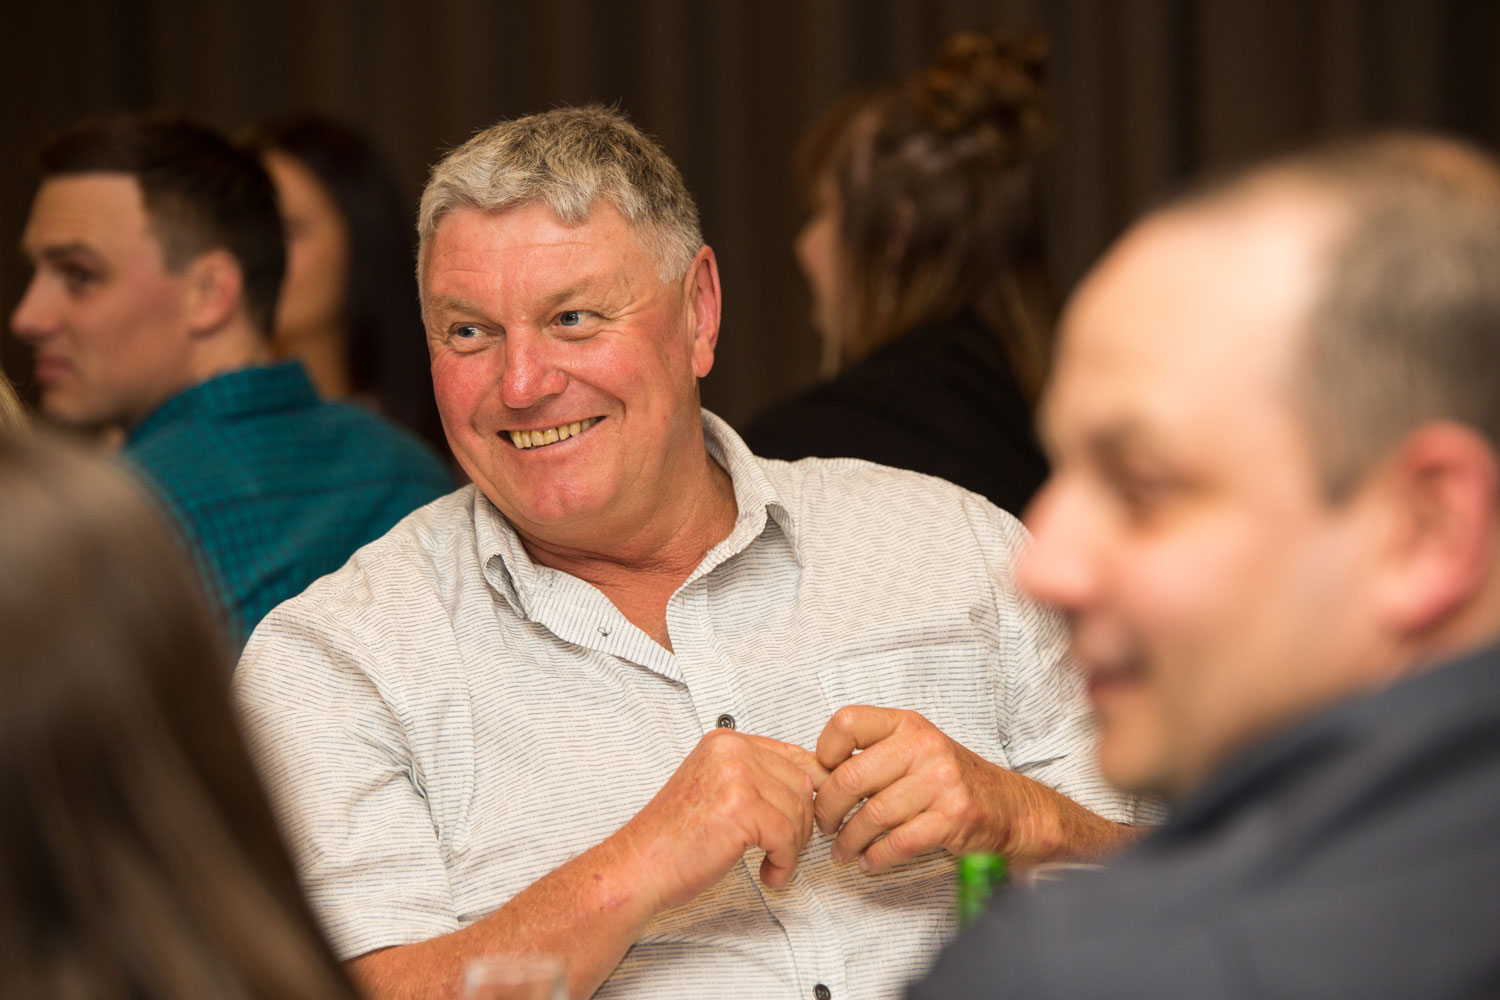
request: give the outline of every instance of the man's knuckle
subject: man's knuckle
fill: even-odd
[[[920,853],[920,849],[915,842],[916,838],[913,832],[905,828],[898,828],[888,833],[884,840],[887,851],[895,855],[906,857]]]
[[[837,792],[848,795],[857,795],[863,783],[864,778],[863,769],[852,760],[847,762],[834,772],[829,780]]]
[[[947,787],[960,786],[962,782],[962,770],[957,763],[948,758],[938,761],[931,769],[930,774],[932,781],[940,786]]]
[[[716,727],[707,731],[701,739],[701,744],[722,753],[724,748],[734,745],[736,733],[732,730],[720,727]]]
[[[830,720],[830,726],[839,732],[846,732],[853,728],[858,713],[853,706],[844,706],[835,711]]]

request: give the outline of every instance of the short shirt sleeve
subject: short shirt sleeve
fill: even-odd
[[[235,673],[235,692],[250,746],[281,823],[309,899],[339,957],[346,960],[380,948],[424,940],[457,929],[459,923],[445,865],[439,829],[428,806],[420,761],[409,745],[399,693],[388,688],[373,666],[377,656],[319,609],[315,590],[279,608],[258,627]]]
[[[970,497],[970,523],[976,526],[976,539],[988,562],[994,602],[994,626],[1002,674],[998,724],[1010,768],[1060,792],[1081,805],[1112,821],[1132,824],[1159,822],[1163,813],[1156,804],[1116,790],[1099,771],[1096,722],[1087,698],[1082,677],[1068,659],[1068,630],[1063,616],[1031,599],[1017,586],[1015,572],[1030,539],[1021,522],[976,497]]]

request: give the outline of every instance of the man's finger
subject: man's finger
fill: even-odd
[[[738,734],[755,745],[771,752],[791,763],[812,779],[814,791],[819,788],[830,772],[820,764],[815,754],[798,745],[755,734]]]
[[[836,767],[819,788],[815,804],[815,812],[819,829],[826,834],[832,834],[839,829],[845,818],[860,801],[880,793],[909,772],[911,764],[910,757],[896,741],[879,742],[869,749],[850,757]]]
[[[932,787],[914,775],[900,779],[866,801],[846,822],[832,846],[834,860],[846,861],[855,859],[867,850],[877,838],[912,820],[924,811],[933,801]]]
[[[881,872],[895,865],[903,863],[939,847],[945,834],[945,820],[939,814],[931,812],[921,812],[911,820],[895,828],[869,846],[860,858],[861,867],[872,873]]]
[[[836,711],[819,736],[816,749],[816,758],[823,767],[831,771],[844,761],[857,749],[864,749],[889,736],[898,726],[904,713],[898,710],[869,706],[845,706]]]
[[[766,852],[760,870],[762,882],[770,888],[783,890],[789,882],[796,869],[800,852],[806,841],[806,837],[801,837],[795,820],[785,816],[772,816],[757,824],[757,842]]]

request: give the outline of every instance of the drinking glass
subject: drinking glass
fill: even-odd
[[[562,962],[557,957],[541,955],[493,955],[472,960],[465,967],[462,1000],[566,1000]]]
[[[1092,872],[1103,870],[1103,865],[1073,862],[1048,862],[1030,866],[1017,872],[1014,880],[1016,884],[1026,889],[1033,889],[1040,883],[1065,880]]]

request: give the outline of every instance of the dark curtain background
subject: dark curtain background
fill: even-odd
[[[790,153],[804,126],[844,90],[919,67],[947,33],[968,26],[1021,25],[1051,36],[1063,137],[1048,174],[1056,264],[1065,288],[1137,211],[1191,173],[1316,136],[1393,122],[1458,131],[1492,145],[1500,136],[1500,5],[1459,0],[796,0],[205,0],[11,0],[0,20],[0,85],[5,109],[0,164],[0,237],[16,245],[36,180],[28,154],[47,133],[84,114],[113,107],[178,109],[232,131],[261,116],[310,109],[341,115],[375,134],[396,161],[414,203],[427,166],[444,150],[495,119],[585,99],[618,103],[668,148],[700,203],[707,238],[720,255],[727,306],[718,365],[703,389],[708,406],[737,421],[812,379],[815,357],[806,293],[789,251],[802,214],[791,187]],[[21,291],[27,270],[13,253],[0,276],[0,304],[9,314]],[[6,336],[3,367],[28,390],[27,353]]]

